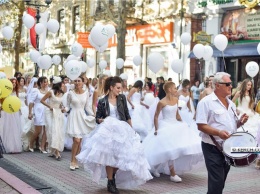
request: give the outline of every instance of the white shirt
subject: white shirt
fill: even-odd
[[[219,130],[225,130],[229,132],[230,134],[236,132],[237,128],[237,120],[235,115],[236,113],[236,107],[234,103],[229,99],[227,97],[228,105],[228,109],[225,107],[215,94],[213,91],[211,94],[205,97],[198,103],[196,115],[196,123],[199,124],[207,124],[212,127]],[[200,134],[204,143],[208,143],[214,145],[215,145],[208,134],[201,132],[200,133]],[[220,137],[216,136],[213,137],[222,145],[223,141]]]

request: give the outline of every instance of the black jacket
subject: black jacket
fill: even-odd
[[[110,109],[108,99],[108,95],[105,96],[105,97],[99,100],[97,108],[96,117],[96,123],[100,124],[99,123],[99,119],[104,119],[108,116],[110,115]],[[118,114],[120,118],[120,120],[125,121],[126,121],[132,118],[130,117],[127,105],[126,98],[123,94],[119,94],[117,97],[117,108]]]

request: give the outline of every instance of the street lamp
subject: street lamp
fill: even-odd
[[[35,7],[37,12],[36,13],[36,24],[39,23],[40,17],[41,19],[40,12],[40,7],[49,7],[49,6],[52,2],[52,0],[45,0],[45,4],[46,5],[37,3],[37,0],[34,1],[34,3],[30,3],[33,1],[29,0],[24,0],[24,2],[25,2],[27,6],[31,6]],[[40,51],[39,50],[39,37],[37,33],[36,34],[36,50]],[[39,76],[38,75],[39,68],[36,62],[35,65],[35,75]]]

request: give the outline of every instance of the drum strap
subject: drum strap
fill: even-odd
[[[226,161],[229,166],[230,164],[230,159],[224,154],[222,146],[218,143],[212,135],[209,135],[211,139],[218,149],[223,155],[224,156]]]
[[[220,145],[215,139],[212,135],[209,135],[211,139],[216,146],[219,150],[219,151],[223,153],[223,149]]]

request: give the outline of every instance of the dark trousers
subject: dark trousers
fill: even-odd
[[[202,150],[204,155],[206,166],[208,173],[208,190],[207,194],[222,194],[224,188],[227,175],[230,169],[230,167],[225,160],[225,158],[223,154],[218,150],[216,146],[202,142]]]

